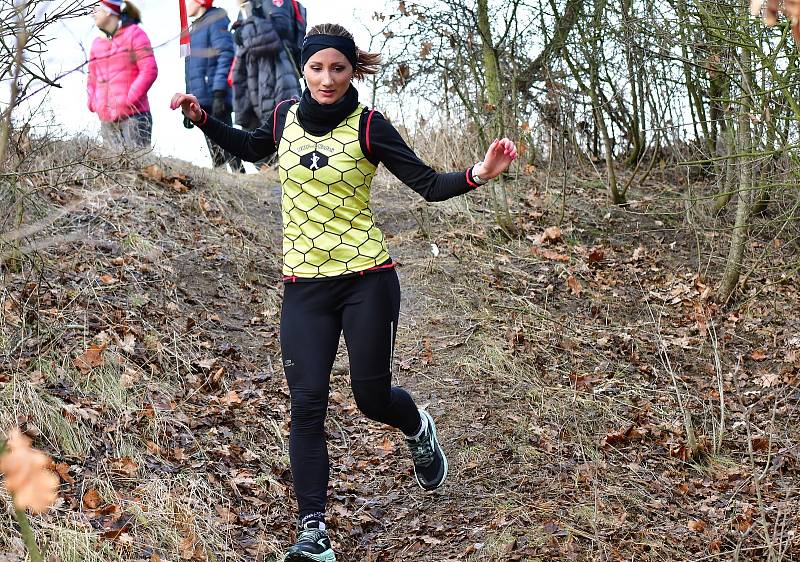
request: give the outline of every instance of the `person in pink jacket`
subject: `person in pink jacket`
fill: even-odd
[[[139,10],[130,2],[119,0],[102,0],[95,6],[94,15],[96,24],[105,36],[96,38],[92,44],[89,61],[88,96],[88,108],[100,118],[102,136],[105,142],[113,145],[137,148],[145,148],[150,146],[152,131],[152,118],[147,94],[157,77],[158,69],[149,38],[139,25],[141,18]]]

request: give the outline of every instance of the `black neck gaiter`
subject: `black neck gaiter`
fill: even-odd
[[[359,102],[357,89],[351,84],[348,90],[342,98],[333,104],[321,104],[312,97],[308,87],[303,94],[298,109],[298,118],[301,126],[309,133],[315,136],[322,136],[328,134],[356,109]]]

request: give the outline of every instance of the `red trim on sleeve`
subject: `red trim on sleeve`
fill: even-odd
[[[376,110],[372,110],[369,115],[366,126],[366,137],[365,142],[367,150],[370,156],[373,156],[371,148],[370,135],[370,131],[371,121],[374,114]]]
[[[306,24],[303,18],[297,2],[296,0],[292,0],[293,5],[295,13],[296,20],[302,24]]]
[[[237,62],[237,58],[238,57],[234,56],[227,76],[227,83],[229,87],[233,87],[234,69],[235,66]]]
[[[199,126],[202,126],[208,123],[208,114],[205,110],[201,108],[202,116],[201,114],[201,118],[198,122],[194,123]]]
[[[476,183],[472,180],[471,175],[472,168],[470,168],[466,170],[466,180],[469,186],[471,186],[473,189],[479,187],[479,184]]]

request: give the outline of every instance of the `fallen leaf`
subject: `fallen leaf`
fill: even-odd
[[[534,246],[531,250],[534,254],[553,261],[564,262],[564,263],[569,262],[570,258],[567,255],[561,254],[555,251],[541,248]]]
[[[690,520],[687,526],[689,529],[697,533],[702,533],[705,529],[705,522],[698,519],[693,519],[695,520]]]
[[[396,450],[396,446],[394,442],[386,435],[383,440],[377,447],[379,449],[387,453],[392,453]]]
[[[134,477],[138,475],[139,467],[137,463],[130,457],[123,457],[110,460],[110,467],[115,473],[130,477]]]
[[[14,507],[23,511],[29,509],[35,513],[43,513],[56,502],[59,482],[58,477],[48,469],[52,464],[52,460],[42,452],[32,447],[32,439],[17,428],[9,432],[5,445],[5,450],[0,459],[0,472],[3,476],[3,484],[6,490],[11,493]]]
[[[753,449],[757,451],[764,452],[769,451],[771,446],[771,439],[767,436],[762,435],[758,436],[752,436],[752,443]]]
[[[587,260],[590,266],[600,263],[604,258],[604,252],[602,248],[594,248],[589,252]]]
[[[779,374],[775,373],[766,373],[760,378],[760,383],[763,388],[770,388],[779,385],[781,382],[781,378]]]
[[[107,540],[114,541],[121,538],[119,537],[131,530],[133,526],[130,517],[126,521],[118,521],[113,524],[112,528],[106,530],[101,533],[101,537]]]
[[[646,434],[646,429],[639,427],[634,423],[626,429],[608,433],[601,441],[601,446],[605,448],[606,446],[624,444],[633,440],[642,439]]]
[[[236,391],[232,390],[220,399],[220,402],[227,405],[237,404],[241,404],[242,400],[239,396]]]
[[[88,349],[81,355],[75,358],[73,362],[76,368],[83,374],[88,374],[91,370],[104,364],[103,352],[107,346],[104,344],[99,346],[93,346]]]
[[[143,172],[147,177],[156,181],[162,181],[164,178],[164,173],[162,169],[157,165],[153,164],[145,168]]]
[[[122,351],[129,353],[134,353],[135,347],[135,338],[134,334],[129,332],[117,343],[118,348]]]
[[[85,493],[82,499],[83,506],[87,509],[93,510],[98,508],[102,502],[99,492],[95,489],[91,489]]]
[[[541,236],[541,242],[543,243],[552,242],[556,242],[562,239],[562,233],[561,229],[557,226],[552,226],[547,228],[546,228]]]
[[[214,209],[210,202],[203,196],[201,195],[199,198],[199,205],[202,211],[209,213],[213,211]]]
[[[433,353],[432,348],[430,343],[427,339],[423,341],[423,352],[421,358],[423,364],[428,365],[432,363],[433,359]]]
[[[753,351],[750,356],[754,361],[763,361],[767,356],[766,352],[762,349],[758,349],[754,351]]]
[[[106,285],[110,285],[114,284],[118,282],[118,279],[108,274],[104,274],[99,277],[99,278],[101,282],[102,283]]]
[[[582,291],[582,286],[579,280],[573,276],[570,275],[567,280],[567,284],[572,294],[578,296]]]
[[[75,481],[70,474],[70,467],[65,463],[56,463],[54,466],[54,471],[58,474],[62,481],[74,485]]]

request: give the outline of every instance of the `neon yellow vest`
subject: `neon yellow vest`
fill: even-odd
[[[374,224],[372,211],[369,204],[371,183],[377,168],[364,155],[359,142],[359,123],[364,106],[360,106],[335,129],[327,135],[318,137],[306,132],[297,119],[297,103],[288,112],[278,151],[282,196],[284,275],[290,277],[314,278],[335,276],[362,271],[381,264],[390,259],[383,234]]]

